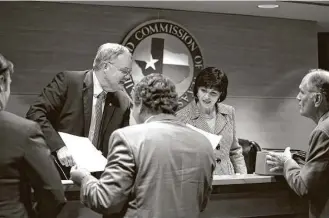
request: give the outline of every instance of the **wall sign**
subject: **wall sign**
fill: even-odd
[[[180,109],[190,102],[193,97],[193,87],[196,76],[203,67],[203,59],[199,45],[193,36],[185,28],[178,24],[171,21],[160,19],[148,21],[139,25],[128,33],[128,34],[124,39],[122,44],[128,48],[133,55],[132,73],[130,80],[126,81],[125,86],[126,91],[130,94],[133,86],[145,76],[154,73],[160,73],[169,78],[175,83],[179,98],[179,107]]]

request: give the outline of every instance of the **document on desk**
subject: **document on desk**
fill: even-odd
[[[220,141],[222,137],[221,135],[217,135],[210,133],[198,128],[193,126],[189,124],[187,124],[185,125],[192,129],[202,134],[210,141],[213,148],[213,149],[217,149],[216,148]]]
[[[71,152],[73,158],[78,167],[84,168],[88,170],[90,172],[95,172],[104,171],[107,161],[107,159],[103,156],[101,152],[95,148],[95,147],[88,138],[69,134],[67,133],[59,132],[59,134],[70,152]]]

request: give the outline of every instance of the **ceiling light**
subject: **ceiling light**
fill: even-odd
[[[264,4],[256,6],[259,8],[266,9],[272,9],[277,8],[280,6],[276,4]]]

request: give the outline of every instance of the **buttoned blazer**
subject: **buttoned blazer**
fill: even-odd
[[[233,107],[222,103],[217,103],[217,109],[215,125],[214,131],[211,130],[206,121],[201,115],[199,110],[194,99],[189,104],[177,112],[177,116],[179,120],[183,122],[194,126],[205,131],[222,136],[222,138],[219,144],[214,151],[216,156],[217,164],[214,174],[219,175],[228,175],[236,173],[246,174],[247,172],[246,166],[242,152],[242,147],[238,143],[236,132],[235,115],[235,111]]]

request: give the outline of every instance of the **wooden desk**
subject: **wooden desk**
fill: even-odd
[[[297,218],[308,218],[308,206],[306,201],[298,197],[290,188],[282,176],[263,176],[252,174],[248,174],[246,175],[218,176],[214,176],[213,186],[213,190],[210,201],[205,211],[201,215],[202,218],[215,218],[223,217],[227,218],[236,217],[246,217],[250,218],[254,217]]]
[[[246,175],[214,176],[213,183],[213,190],[210,201],[205,211],[201,214],[201,218],[231,218],[246,217],[250,218],[254,217],[293,218],[308,218],[308,209],[307,202],[299,198],[289,187],[285,180],[282,176],[263,176],[252,174],[248,174]],[[66,191],[66,195],[69,201],[79,201],[79,188],[76,186],[66,181],[62,181]]]

